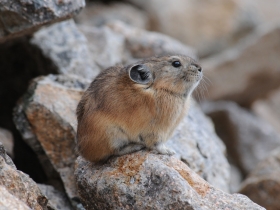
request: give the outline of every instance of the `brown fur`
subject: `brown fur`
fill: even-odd
[[[162,145],[171,135],[183,116],[186,109],[187,102],[192,91],[198,83],[202,76],[201,72],[196,69],[200,68],[190,57],[176,55],[172,56],[154,57],[126,67],[118,66],[107,69],[100,73],[85,92],[77,108],[77,117],[78,121],[77,138],[79,151],[83,157],[93,162],[97,162],[105,159],[112,155],[119,155],[135,151],[140,149],[144,146],[151,149],[155,149],[162,153],[169,154],[173,153]],[[150,70],[150,75],[148,84],[141,84],[130,78],[130,72],[133,67],[139,65],[143,65]],[[172,61],[180,61],[182,65],[179,69],[172,66]]]

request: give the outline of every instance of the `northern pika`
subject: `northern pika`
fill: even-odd
[[[145,147],[149,149],[153,149],[162,154],[174,154],[164,144],[172,134],[174,130],[184,115],[187,109],[190,96],[192,92],[199,83],[202,77],[202,69],[194,60],[189,57],[180,55],[169,56],[153,57],[136,63],[127,67],[117,66],[106,69],[99,74],[87,89],[78,105],[76,113],[78,121],[77,136],[78,149],[81,155],[88,160],[93,162],[97,162],[105,160],[112,155],[121,155],[137,151]]]

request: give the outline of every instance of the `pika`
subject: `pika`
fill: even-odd
[[[77,107],[76,113],[78,122],[77,131],[77,140],[78,150],[83,157],[92,162],[96,162],[103,161],[113,155],[122,155],[140,150],[146,148],[153,150],[161,154],[166,154],[171,155],[175,153],[164,145],[164,144],[172,134],[174,130],[184,115],[188,108],[190,96],[193,91],[199,83],[202,77],[202,68],[192,58],[181,55],[152,57],[125,67],[121,66],[117,66],[106,69],[99,74],[90,85],[82,97]]]

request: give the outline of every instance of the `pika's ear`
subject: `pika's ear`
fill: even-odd
[[[131,80],[137,83],[142,84],[147,84],[151,82],[152,80],[152,75],[150,69],[145,65],[138,64],[133,66],[129,69],[129,76]]]

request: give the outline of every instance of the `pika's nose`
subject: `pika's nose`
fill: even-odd
[[[191,69],[197,70],[197,71],[201,72],[202,70],[201,66],[197,64],[191,64]]]

